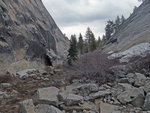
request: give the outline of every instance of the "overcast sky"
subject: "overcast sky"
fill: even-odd
[[[104,30],[107,20],[112,19],[110,20],[114,20],[115,19],[117,15],[122,15],[122,14],[127,18],[133,10],[134,6],[139,6],[140,4],[141,3],[137,1],[139,0],[43,0],[43,2],[49,12],[55,21],[56,23],[63,33],[70,37],[71,34],[78,34],[81,32],[83,35],[84,36],[88,25],[96,36],[101,36],[104,34]]]

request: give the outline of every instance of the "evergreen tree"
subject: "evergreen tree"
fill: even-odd
[[[99,45],[100,45],[102,41],[99,35],[97,42],[97,47],[99,47]]]
[[[88,48],[88,44],[86,39],[85,39],[83,48],[84,52],[84,53],[88,53],[89,52]]]
[[[109,40],[112,36],[114,32],[114,25],[113,21],[108,20],[110,21],[107,22],[106,28],[105,26],[106,39]]]
[[[90,51],[91,39],[93,36],[94,35],[90,28],[88,26],[85,36],[86,38],[85,42],[87,43],[88,49],[88,53]]]
[[[68,56],[67,57],[69,66],[70,65],[72,65],[72,61],[76,60],[77,58],[77,52],[78,54],[77,47],[77,42],[76,35],[71,35],[70,46],[69,50],[68,51]]]
[[[118,15],[117,18],[115,21],[115,31],[116,33],[119,29],[119,27],[121,23],[120,17]]]
[[[122,15],[121,19],[121,23],[122,25],[125,21],[125,19],[123,15]]]
[[[80,32],[79,37],[78,41],[79,39],[78,46],[78,47],[80,54],[83,54],[84,51],[83,50],[84,43],[83,38],[81,33]]]
[[[97,46],[94,34],[92,34],[91,37],[90,50],[90,51],[94,51],[97,47]]]
[[[101,40],[102,44],[105,44],[106,40],[107,40],[105,35],[102,36],[102,42]]]

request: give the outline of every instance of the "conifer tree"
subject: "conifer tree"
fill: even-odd
[[[122,15],[121,19],[121,23],[122,25],[125,21],[125,19],[123,15]]]
[[[114,32],[114,25],[113,21],[109,21],[111,20],[107,21],[107,24],[105,28],[106,38],[106,40],[109,40],[112,36]]]
[[[77,58],[78,51],[77,50],[77,42],[76,35],[71,35],[70,46],[69,50],[68,51],[68,56],[67,57],[69,66],[70,65],[72,65],[72,61],[76,60]]]
[[[89,27],[88,27],[85,35],[86,39],[85,38],[85,43],[87,43],[88,49],[88,53],[90,51],[91,39],[93,35],[93,33]]]
[[[79,39],[78,44],[79,53],[82,54],[83,54],[83,49],[84,43],[83,38],[81,33],[80,32],[79,37],[78,41]]]
[[[97,47],[99,47],[99,45],[100,45],[102,41],[99,35],[97,42]]]
[[[90,50],[90,51],[94,51],[97,47],[97,46],[94,34],[92,34],[91,37]]]
[[[115,31],[116,33],[119,29],[119,27],[121,23],[120,17],[118,15],[117,18],[115,21]]]

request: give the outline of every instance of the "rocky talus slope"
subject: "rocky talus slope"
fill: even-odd
[[[144,0],[144,1],[130,16],[120,28],[118,32],[103,46],[103,51],[107,53],[111,51],[117,52],[124,51],[132,47],[133,46],[141,43],[150,42],[150,10],[150,0]]]
[[[41,0],[1,0],[0,3],[0,72],[6,71],[9,70],[18,70],[27,68],[31,67],[40,68],[46,65],[54,65],[59,64],[65,59],[69,45],[69,40],[65,37],[57,26],[52,18],[44,6]]]
[[[114,73],[118,73],[118,77],[114,83],[109,83],[101,85],[100,84],[82,77],[82,79],[74,79],[70,80],[66,74],[61,70],[50,67],[45,70],[39,70],[33,69],[23,70],[16,73],[18,77],[14,77],[10,75],[4,76],[4,78],[1,77],[0,84],[0,113],[150,113],[150,78],[143,74],[139,73],[123,73],[122,71],[123,69],[119,70],[123,66],[118,66],[113,68]]]

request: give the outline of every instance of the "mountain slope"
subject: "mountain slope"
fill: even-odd
[[[150,10],[150,0],[145,0],[139,8],[137,8],[120,28],[119,32],[116,33],[103,47],[103,51],[107,53],[107,52],[112,51],[119,52],[117,51],[122,51],[126,50],[135,45],[145,42],[150,42]]]
[[[69,45],[69,41],[61,32],[48,12],[45,8],[41,0],[1,0],[0,3],[0,71],[4,71],[10,69],[15,70],[13,69],[18,70],[22,68],[37,67],[41,67],[45,65],[54,65],[59,64],[65,59]]]

